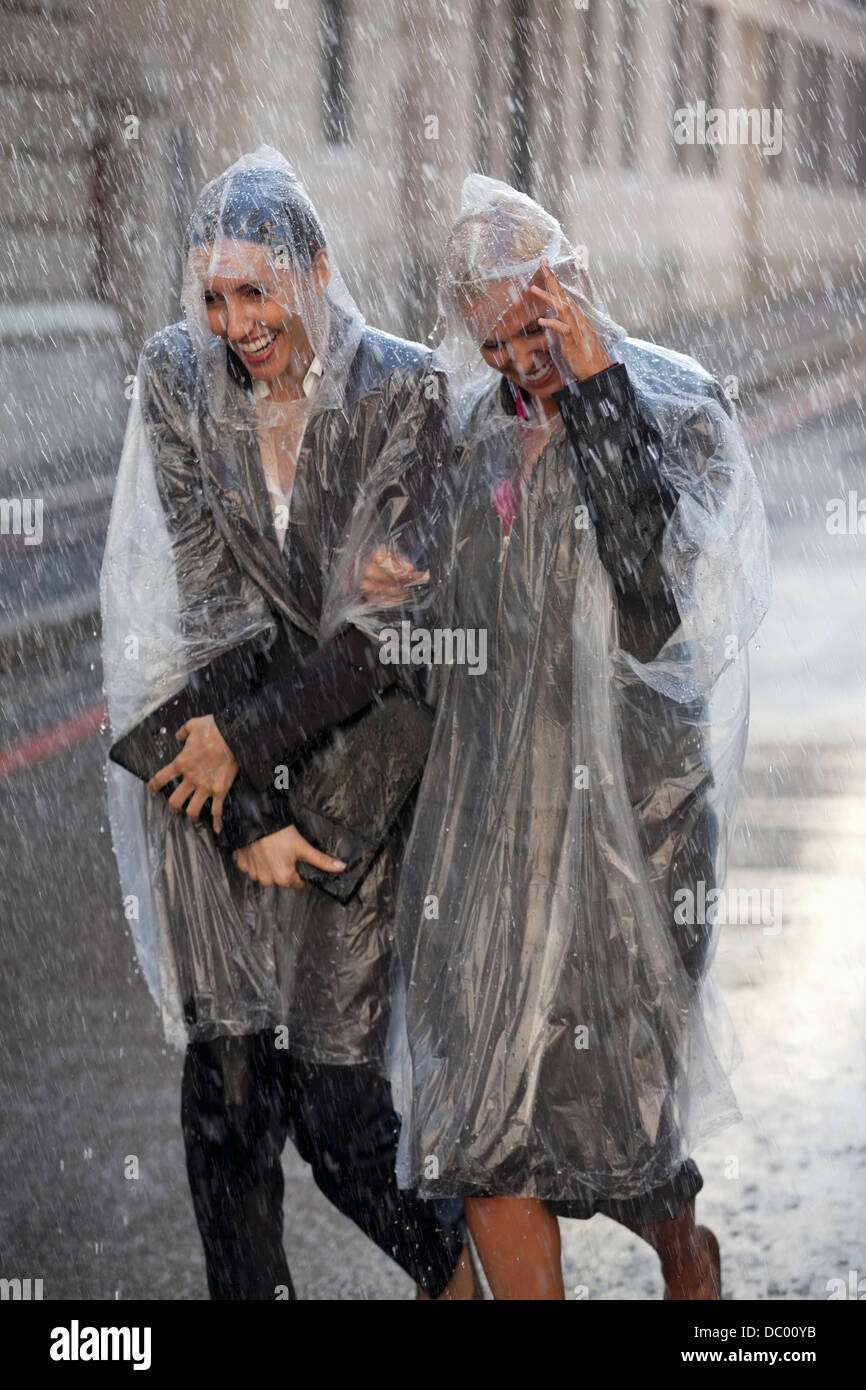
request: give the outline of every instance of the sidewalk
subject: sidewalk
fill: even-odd
[[[763,296],[753,303],[717,316],[698,315],[659,325],[648,334],[656,342],[694,357],[722,380],[732,375],[738,377],[741,409],[748,410],[757,393],[779,390],[793,390],[802,376],[816,377],[852,364],[866,352],[866,280],[770,299]]]

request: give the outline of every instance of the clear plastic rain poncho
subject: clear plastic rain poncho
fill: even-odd
[[[310,201],[281,155],[266,148],[244,157],[204,189],[188,226],[183,321],[152,337],[142,353],[117,483],[102,576],[105,681],[114,740],[207,666],[243,642],[254,641],[266,660],[279,642],[299,664],[320,648],[321,608],[330,568],[362,483],[389,436],[411,441],[429,424],[430,403],[418,387],[418,365],[406,345],[365,328],[333,262],[322,263],[324,236]],[[390,945],[384,924],[395,851],[387,847],[348,908],[319,892],[263,888],[240,873],[205,821],[196,826],[124,770],[109,766],[110,819],[125,903],[142,967],[172,1040],[257,1031],[289,1019],[293,1044],[324,1061],[369,1061],[387,1024]],[[255,365],[272,351],[297,354],[295,399],[283,400]],[[268,801],[268,788],[246,787],[244,808]],[[237,289],[242,306],[235,321],[223,290],[226,281]],[[240,777],[225,803],[238,802]]]
[[[449,583],[439,592],[440,657],[429,639],[439,696],[435,730],[402,872],[396,922],[405,994],[405,1033],[395,1041],[395,1103],[403,1116],[399,1180],[427,1195],[525,1194],[563,1202],[570,1214],[590,1214],[595,1202],[641,1199],[666,1188],[700,1139],[740,1116],[728,1078],[737,1047],[708,973],[724,911],[718,904],[742,771],[748,712],[747,644],[768,605],[769,576],[762,503],[732,408],[714,379],[687,357],[627,337],[599,307],[587,275],[556,221],[530,199],[491,179],[470,176],[446,255],[442,291],[450,331],[444,347],[461,413],[463,499],[452,521]],[[543,255],[588,316],[613,361],[624,365],[632,396],[603,382],[566,385],[563,401],[573,428],[542,427],[503,379],[480,360],[479,349],[511,300],[524,293]],[[567,384],[568,376],[551,329],[546,340]],[[349,550],[362,553],[369,538],[358,531]]]

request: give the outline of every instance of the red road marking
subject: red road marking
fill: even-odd
[[[57,725],[48,728],[15,744],[0,749],[0,777],[8,776],[22,768],[50,757],[63,750],[71,747],[98,732],[108,712],[103,702]]]

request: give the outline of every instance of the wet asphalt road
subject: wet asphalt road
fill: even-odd
[[[866,484],[862,415],[853,404],[755,449],[773,529],[776,599],[753,650],[753,732],[730,886],[782,890],[782,930],[766,933],[760,924],[725,928],[716,968],[745,1056],[733,1079],[745,1121],[712,1139],[696,1154],[706,1181],[697,1210],[720,1237],[727,1298],[825,1299],[830,1280],[866,1275],[866,1107],[863,1102],[866,884],[866,729],[864,699],[866,536],[827,537],[824,500]],[[45,1298],[188,1300],[206,1297],[203,1263],[186,1187],[178,1117],[181,1055],[165,1047],[125,929],[104,810],[102,770],[107,740],[94,738],[0,780],[2,913],[0,996],[3,1021],[0,1276],[44,1279]],[[408,1299],[414,1295],[407,1278],[322,1199],[295,1154],[286,1152],[286,1244],[299,1296],[306,1299]],[[588,1223],[563,1222],[566,1289],[593,1299],[659,1299],[662,1291],[654,1254],[631,1234],[599,1216]],[[63,662],[34,664],[0,683],[5,720],[23,736],[88,706],[99,697],[98,650],[84,641]],[[139,1178],[125,1177],[131,1155],[138,1159]]]

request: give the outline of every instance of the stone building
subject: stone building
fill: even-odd
[[[180,230],[197,186],[246,150],[272,143],[295,163],[319,207],[347,279],[367,315],[385,327],[421,338],[435,328],[435,265],[464,173],[476,168],[520,184],[552,207],[581,246],[613,312],[630,325],[657,324],[673,311],[729,307],[764,292],[844,281],[862,264],[866,181],[866,7],[850,0],[364,0],[4,0],[0,22],[0,218],[0,349],[3,473],[42,483],[108,479],[142,336],[177,316]],[[754,112],[755,117],[713,144],[707,113]],[[697,115],[693,144],[676,141],[687,108]],[[761,136],[760,111],[781,113],[781,149],[769,124]]]

